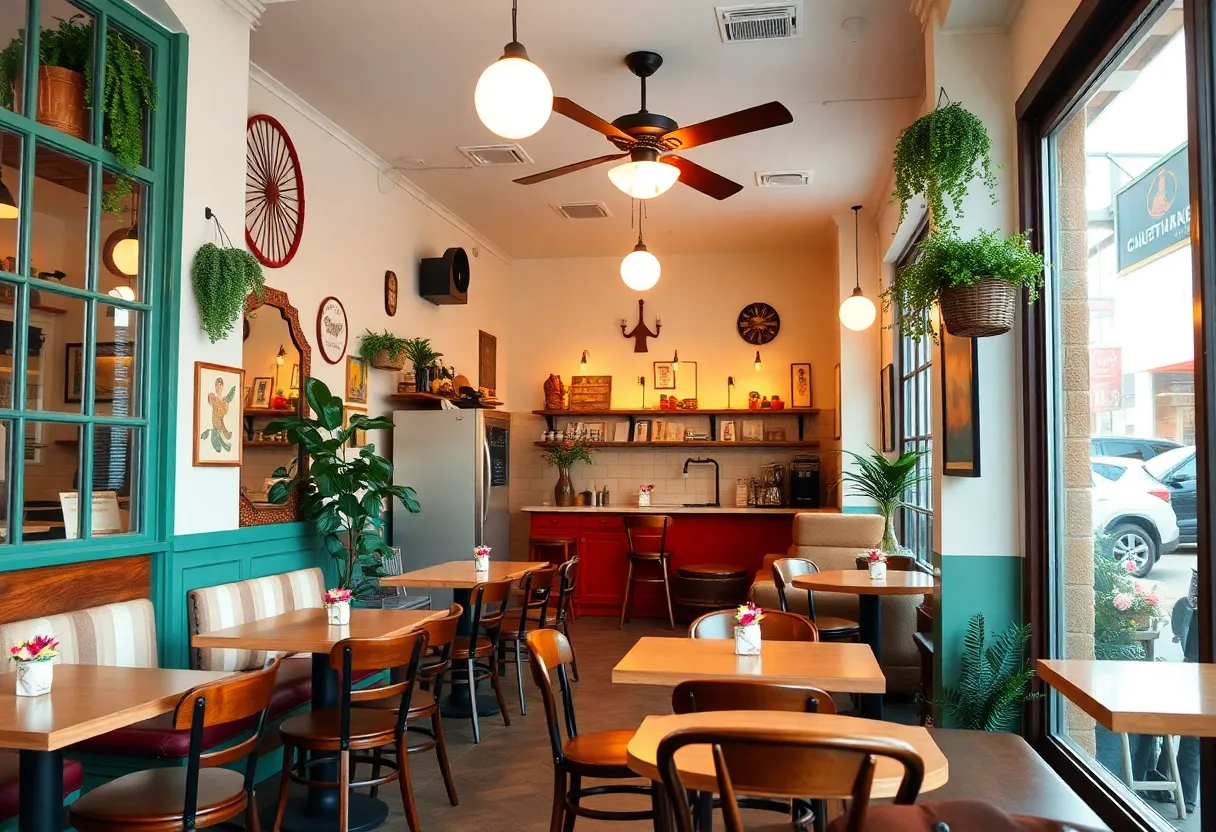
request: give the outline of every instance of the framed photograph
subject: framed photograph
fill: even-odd
[[[800,408],[809,408],[813,406],[812,378],[811,373],[812,367],[810,363],[796,363],[791,365],[791,392],[790,399],[791,407]]]
[[[249,407],[254,408],[268,409],[273,395],[273,379],[270,377],[255,377],[252,386],[252,390]]]
[[[242,460],[242,445],[241,430],[243,410],[240,393],[243,389],[244,373],[243,369],[195,361],[193,409],[193,466],[208,466],[240,467]]]
[[[635,442],[650,442],[652,424],[651,420],[639,420],[635,422],[633,440]]]
[[[291,376],[290,389],[295,390],[300,390],[300,366],[298,363],[293,365]]]
[[[360,356],[349,355],[346,360],[346,400],[353,403],[367,404],[367,391],[368,369],[367,360]]]
[[[587,441],[596,442],[606,441],[606,422],[591,422],[582,424],[585,430]]]
[[[343,414],[343,428],[349,428],[351,417],[355,415],[361,415],[366,416],[368,408],[354,405],[344,405]],[[349,447],[358,448],[367,446],[367,432],[363,430],[356,430],[349,438],[347,443]]]
[[[840,440],[842,436],[841,397],[841,367],[838,363],[834,369],[834,417],[833,439]]]
[[[718,434],[717,441],[724,442],[733,442],[737,441],[736,423],[733,421],[722,421],[718,423]]]
[[[653,362],[654,374],[654,380],[653,389],[658,390],[676,390],[676,372],[673,366],[673,362]]]
[[[742,440],[746,442],[751,441],[763,441],[764,436],[763,429],[763,421],[759,419],[742,419]]]
[[[94,402],[99,403],[113,403],[116,387],[125,387],[127,399],[132,396],[131,383],[135,376],[134,367],[136,346],[133,342],[100,342],[96,344]],[[64,403],[81,403],[83,394],[83,375],[84,345],[80,343],[65,344]]]
[[[387,315],[391,317],[396,315],[398,304],[398,280],[395,272],[388,270],[385,273],[385,287],[384,291],[385,301],[385,310]]]
[[[250,406],[252,395],[252,385],[245,385],[242,398],[243,405],[246,407]]]
[[[330,364],[338,364],[346,352],[349,333],[348,319],[343,304],[335,297],[329,296],[322,301],[318,310],[317,325],[318,345],[323,359]]]
[[[478,387],[486,390],[490,396],[495,396],[497,387],[496,372],[497,341],[496,336],[479,330],[478,337]]]
[[[883,452],[895,452],[895,418],[893,408],[895,387],[894,368],[892,364],[888,364],[880,371],[881,423],[881,440]]]
[[[960,338],[943,331],[941,337],[941,363],[943,426],[943,472],[945,476],[980,477],[980,412],[977,349],[977,339]]]

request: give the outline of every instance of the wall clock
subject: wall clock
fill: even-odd
[[[301,167],[294,145],[281,124],[271,116],[259,114],[250,117],[247,123],[246,228],[247,247],[261,263],[272,268],[280,268],[290,262],[298,250],[304,225],[305,199]]]
[[[348,321],[344,307],[338,299],[331,296],[323,300],[318,311],[317,324],[318,342],[322,356],[327,363],[334,364],[339,363],[346,351],[348,338]]]
[[[753,303],[746,306],[739,314],[737,321],[737,327],[740,337],[749,343],[755,345],[763,345],[772,341],[777,335],[780,329],[780,318],[776,310],[766,303]]]

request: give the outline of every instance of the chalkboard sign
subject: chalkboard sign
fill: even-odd
[[[486,440],[489,447],[491,483],[491,487],[505,486],[509,484],[509,435],[507,429],[490,425],[486,425]]]
[[[608,410],[611,406],[612,376],[573,376],[570,388],[570,401],[569,410],[574,411],[585,411]]]

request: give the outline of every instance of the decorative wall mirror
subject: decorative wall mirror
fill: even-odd
[[[240,485],[240,527],[292,522],[299,519],[300,487],[284,505],[267,502],[267,492],[274,483],[273,472],[280,467],[296,467],[305,474],[307,470],[307,459],[300,446],[289,444],[284,436],[269,435],[264,428],[275,419],[304,412],[303,383],[311,374],[311,349],[300,325],[298,313],[285,292],[267,287],[261,300],[251,293],[247,301],[248,310],[243,327],[243,368],[245,372],[245,414],[242,427],[243,452]]]

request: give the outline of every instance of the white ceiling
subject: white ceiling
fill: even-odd
[[[804,39],[725,45],[719,39],[712,0],[520,0],[520,39],[548,75],[555,91],[608,120],[638,110],[638,82],[623,65],[624,54],[641,48],[661,52],[666,62],[649,84],[648,109],[687,125],[772,100],[782,101],[794,115],[794,124],[689,150],[687,157],[746,186],[741,193],[721,202],[680,185],[648,204],[647,243],[657,253],[813,249],[829,232],[829,216],[877,199],[890,176],[890,154],[899,130],[915,116],[924,87],[923,43],[918,23],[905,0],[807,0]],[[633,246],[629,199],[608,182],[607,164],[534,186],[515,185],[512,179],[614,151],[605,138],[556,114],[539,134],[521,142],[535,165],[469,169],[457,146],[501,142],[480,123],[473,108],[473,89],[480,74],[510,39],[510,0],[300,0],[269,6],[252,38],[252,60],[380,155],[403,168],[450,168],[409,171],[409,178],[514,258],[612,255],[626,252]],[[811,169],[814,177],[810,188],[779,190],[756,188],[755,170]],[[614,215],[607,220],[570,221],[557,216],[550,203],[602,200]],[[863,36],[855,45],[841,28],[842,20],[856,15],[868,20]],[[305,169],[323,159],[302,160]]]

